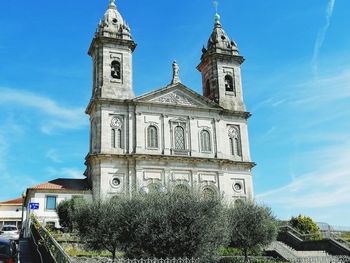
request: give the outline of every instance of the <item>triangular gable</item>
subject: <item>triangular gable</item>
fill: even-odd
[[[139,101],[156,103],[165,104],[180,105],[194,107],[202,107],[217,108],[221,108],[219,105],[213,102],[192,90],[180,83],[176,83],[178,84],[168,86],[135,98],[134,101]]]

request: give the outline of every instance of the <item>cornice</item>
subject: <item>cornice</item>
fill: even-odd
[[[174,161],[180,161],[186,163],[202,163],[204,162],[209,163],[213,163],[225,165],[230,165],[241,166],[250,169],[254,168],[256,165],[256,163],[252,162],[237,161],[226,159],[222,159],[208,158],[188,156],[165,155],[161,155],[139,154],[126,154],[122,155],[118,154],[103,154],[88,154],[85,159],[86,159],[86,165],[90,161],[96,160],[107,159],[112,159],[135,160],[154,160],[167,161],[165,160]]]
[[[141,101],[127,100],[100,98],[94,98],[90,100],[90,101],[86,109],[85,113],[90,115],[92,110],[94,106],[99,105],[117,105],[138,106],[142,105],[143,106],[153,106],[160,107],[166,109],[185,109],[193,111],[202,112],[215,112],[222,115],[227,116],[236,116],[245,119],[249,118],[253,115],[249,112],[243,111],[234,111],[226,109],[219,108],[201,107],[196,107],[184,105],[163,104],[158,102],[147,102]]]

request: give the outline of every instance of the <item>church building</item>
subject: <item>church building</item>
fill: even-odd
[[[153,190],[163,191],[175,187],[186,188],[199,187],[205,195],[223,195],[227,201],[250,198],[253,194],[251,169],[255,166],[250,157],[247,122],[250,115],[246,110],[243,100],[241,73],[241,65],[244,61],[238,50],[236,43],[229,38],[221,24],[219,15],[215,15],[215,23],[206,48],[202,49],[202,55],[197,69],[202,76],[203,95],[198,94],[182,83],[179,76],[179,67],[174,60],[173,67],[173,80],[162,88],[140,96],[134,96],[132,59],[136,44],[133,39],[128,25],[118,11],[115,2],[111,0],[107,11],[99,24],[88,53],[92,57],[93,69],[92,98],[85,112],[90,116],[91,133],[90,142],[90,150],[86,158],[86,176],[91,185],[93,196],[99,198],[111,197],[135,191],[147,192]]]
[[[114,0],[110,0],[109,6],[97,29],[88,52],[92,59],[93,73],[91,96],[86,112],[90,117],[90,148],[85,160],[86,168],[85,179],[58,179],[28,188],[24,202],[25,215],[35,213],[41,223],[59,226],[56,208],[59,202],[77,197],[88,199],[97,198],[111,198],[122,194],[145,193],[156,191],[166,192],[170,189],[198,189],[206,196],[222,195],[228,203],[253,198],[252,169],[255,165],[251,160],[249,146],[247,120],[250,116],[244,104],[241,76],[241,66],[244,61],[235,42],[228,37],[221,24],[219,14],[215,16],[214,28],[202,53],[197,69],[202,76],[202,94],[197,93],[182,83],[180,79],[178,63],[173,62],[173,79],[162,88],[139,96],[134,96],[133,83],[133,52],[137,46],[132,37],[130,28],[119,12]]]

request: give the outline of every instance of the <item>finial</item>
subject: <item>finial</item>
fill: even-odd
[[[110,1],[109,6],[108,8],[111,9],[116,9],[116,7],[115,0],[110,0],[109,3]]]
[[[173,69],[173,78],[171,84],[176,84],[181,82],[180,78],[179,77],[179,72],[180,70],[178,65],[176,61],[177,60],[174,60],[172,65]]]
[[[213,0],[213,4],[215,9],[215,19],[216,23],[218,21],[220,21],[220,15],[218,14],[218,10],[219,2],[215,0],[214,2]]]

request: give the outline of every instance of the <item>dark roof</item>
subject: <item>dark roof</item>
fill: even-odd
[[[29,189],[46,190],[72,190],[79,191],[90,190],[90,187],[88,183],[87,179],[66,179],[60,178],[54,180],[37,185],[29,188]]]
[[[2,202],[0,202],[0,205],[22,205],[23,203],[23,198],[19,198],[15,199]]]

